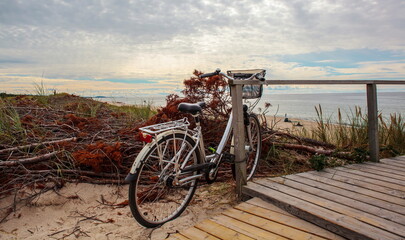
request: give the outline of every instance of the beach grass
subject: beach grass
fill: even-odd
[[[143,103],[145,104],[135,105],[124,105],[120,106],[114,105],[108,105],[109,108],[113,111],[117,113],[121,114],[126,117],[124,118],[127,123],[127,124],[131,124],[135,122],[139,122],[140,121],[145,122],[157,113],[156,108],[150,103]]]
[[[340,109],[337,110],[337,120],[333,121],[331,116],[327,116],[323,113],[321,105],[317,105],[315,109],[317,116],[316,123],[316,127],[309,131],[305,130],[297,131],[299,135],[335,145],[338,149],[347,151],[360,152],[360,149],[365,151],[368,147],[368,116],[363,112],[361,108],[357,106],[348,113],[346,117],[347,121],[343,120],[342,114]],[[384,118],[380,113],[378,117],[379,138],[380,146],[383,155],[393,156],[405,153],[405,120],[401,114],[394,113],[388,118]]]
[[[26,131],[22,125],[20,117],[18,113],[14,107],[10,104],[9,100],[0,98],[0,142],[10,144],[12,144],[18,141],[21,141],[24,136],[26,135]]]

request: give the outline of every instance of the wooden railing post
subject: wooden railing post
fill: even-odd
[[[244,142],[245,140],[245,135],[243,119],[243,113],[242,90],[242,85],[238,85],[230,84],[232,96],[232,102],[233,120],[232,124],[233,128],[234,142],[235,167],[236,187],[236,192],[238,195],[240,201],[242,197],[242,186],[247,184],[245,150]]]
[[[368,136],[369,142],[370,160],[374,162],[378,162],[379,160],[379,148],[378,125],[378,119],[377,96],[377,89],[376,84],[367,84],[367,97],[368,119]]]

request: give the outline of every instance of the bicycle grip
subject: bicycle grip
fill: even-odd
[[[199,75],[199,79],[200,78],[210,77],[218,75],[221,71],[220,69],[217,69],[215,72],[203,74]]]

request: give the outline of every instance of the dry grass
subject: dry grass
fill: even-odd
[[[335,145],[339,149],[347,151],[359,151],[359,149],[367,150],[368,145],[368,118],[367,114],[363,113],[361,108],[357,106],[346,116],[349,121],[343,121],[341,110],[338,109],[336,122],[332,120],[331,116],[325,116],[320,105],[315,108],[317,115],[316,128],[309,132],[307,131],[303,131],[299,132],[300,135]],[[380,148],[382,156],[393,156],[403,154],[405,154],[405,121],[401,114],[391,114],[389,118],[383,118],[381,114],[379,114],[378,119]]]

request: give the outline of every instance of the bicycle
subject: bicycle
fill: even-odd
[[[145,145],[135,160],[129,173],[125,180],[129,183],[129,203],[132,214],[138,223],[146,227],[156,227],[176,218],[184,211],[191,200],[196,190],[198,180],[204,178],[209,183],[215,182],[220,164],[225,161],[234,162],[232,128],[232,112],[230,115],[223,135],[217,149],[212,149],[212,154],[206,155],[200,122],[200,115],[205,105],[204,101],[198,103],[182,103],[178,104],[178,110],[192,115],[196,126],[193,130],[189,128],[190,124],[187,118],[140,128],[142,139]],[[243,99],[258,99],[250,108],[246,105],[243,106],[245,131],[245,143],[247,171],[247,180],[251,179],[256,171],[261,151],[261,143],[262,139],[260,123],[257,116],[251,111],[257,104],[262,94],[262,85],[244,85],[243,92]],[[214,72],[200,75],[201,78],[219,75],[231,80],[237,79],[248,80],[256,79],[264,81],[265,70],[227,71],[227,76],[218,69]],[[230,152],[224,152],[225,146],[231,141]]]

